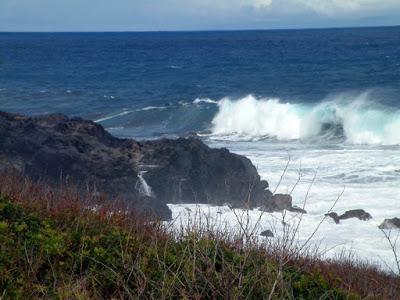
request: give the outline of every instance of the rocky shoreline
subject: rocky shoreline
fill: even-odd
[[[62,182],[74,185],[83,191],[88,189],[106,194],[112,197],[120,197],[126,200],[128,204],[141,211],[152,213],[163,219],[169,219],[172,215],[166,204],[173,203],[205,203],[215,205],[228,204],[233,207],[262,207],[265,211],[293,210],[290,195],[273,195],[268,189],[268,182],[261,180],[254,165],[245,157],[230,152],[226,149],[212,149],[195,137],[172,139],[163,139],[152,141],[138,141],[131,139],[120,139],[111,135],[99,124],[78,118],[70,118],[61,114],[52,114],[34,117],[0,112],[0,169],[13,168],[36,180],[40,180],[52,185],[56,185]]]
[[[172,213],[166,204],[193,204],[228,205],[235,208],[258,208],[263,211],[270,212],[287,210],[297,213],[307,213],[304,209],[292,205],[292,196],[284,194],[271,194],[267,181],[261,180],[256,168],[248,158],[232,153],[225,148],[217,149],[210,148],[194,136],[184,138],[141,141],[114,137],[97,123],[79,118],[70,118],[62,114],[51,114],[33,117],[5,112],[0,112],[0,172],[13,170],[52,186],[71,185],[83,192],[103,193],[109,197],[122,199],[136,210],[164,220],[171,219]],[[340,216],[334,212],[328,214],[337,224],[342,220],[355,217],[361,220],[369,220],[372,216],[361,209],[348,211]],[[385,229],[399,228],[400,224],[397,218],[385,220],[378,228]]]

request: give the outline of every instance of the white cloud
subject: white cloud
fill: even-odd
[[[273,1],[274,0],[241,0],[241,4],[244,5],[250,5],[254,7],[259,9],[266,8],[270,7]]]
[[[368,16],[380,13],[387,13],[393,10],[400,9],[400,0],[248,0],[243,2],[251,2],[253,6],[262,9],[267,7],[271,11],[284,11],[289,13],[304,12],[309,12],[324,16],[337,17],[339,18],[343,16],[355,14],[359,15]]]
[[[115,0],[111,2],[107,0],[34,0],[0,0],[0,30],[152,30],[228,29],[322,27],[333,26],[395,25],[400,23],[400,0]]]
[[[400,0],[295,0],[295,2],[304,5],[309,8],[320,14],[332,16],[336,16],[339,14],[350,14],[354,13],[361,14],[369,14],[380,11],[383,9],[388,9],[393,8],[400,7]]]

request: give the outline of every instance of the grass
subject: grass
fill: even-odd
[[[349,259],[326,261],[310,256],[298,256],[282,248],[255,244],[246,244],[217,232],[201,232],[189,229],[183,234],[173,236],[161,222],[147,222],[145,217],[125,209],[121,203],[87,195],[83,197],[73,189],[51,189],[43,184],[36,184],[21,176],[3,175],[0,179],[0,299],[400,299],[400,278],[379,271],[377,268]]]

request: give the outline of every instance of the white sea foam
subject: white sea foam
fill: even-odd
[[[144,107],[136,110],[137,111],[141,111],[156,110],[162,110],[166,108],[165,106],[146,106],[148,107]]]
[[[306,202],[307,214],[303,215],[298,236],[298,243],[303,244],[313,232],[344,188],[344,192],[333,210],[341,214],[350,209],[363,209],[371,214],[373,218],[367,222],[356,219],[343,220],[340,224],[336,224],[329,218],[325,220],[311,240],[310,245],[319,245],[321,250],[327,250],[326,256],[331,257],[341,253],[343,248],[354,252],[360,258],[372,261],[387,269],[387,264],[391,267],[395,266],[390,247],[378,226],[385,218],[400,217],[400,195],[399,191],[400,181],[400,147],[384,147],[372,145],[346,145],[331,147],[322,147],[317,144],[305,144],[298,141],[272,142],[267,140],[254,142],[226,142],[218,140],[207,140],[211,147],[226,147],[237,154],[246,155],[256,166],[262,178],[268,180],[273,191],[280,181],[277,193],[289,193],[298,180],[300,170],[302,176],[293,193],[293,203],[298,206],[302,206],[313,177],[317,173]],[[188,219],[194,216],[199,207],[203,213],[196,216],[206,215],[206,223],[215,222],[217,227],[222,230],[240,230],[235,214],[227,207],[213,207],[205,205],[189,205],[171,205],[176,224],[188,224]],[[261,222],[256,229],[257,234],[266,229],[276,229],[275,236],[282,236],[281,213],[276,213],[263,215]],[[249,214],[250,222],[254,224],[260,216],[259,210],[251,210]],[[288,151],[292,159],[281,181],[282,173],[288,160]],[[286,220],[298,221],[294,213],[287,213]]]
[[[394,145],[400,144],[400,111],[396,109],[390,109],[374,103],[369,99],[368,92],[349,99],[341,95],[314,105],[283,102],[279,99],[258,99],[251,95],[235,101],[227,98],[218,101],[219,110],[212,122],[212,132],[214,136],[229,136],[233,139],[246,139],[251,140],[269,137],[284,140],[300,139],[304,140],[322,137],[342,137],[347,144],[371,144]]]
[[[98,123],[101,122],[108,120],[113,119],[117,117],[123,116],[128,114],[134,111],[123,111],[123,112],[107,116],[94,120],[94,122]]]
[[[143,177],[143,174],[145,174],[145,171],[141,171],[143,172],[139,172],[138,177],[139,179],[137,188],[140,194],[144,196],[152,197],[153,195],[152,189],[148,184]]]
[[[258,100],[251,95],[237,101],[233,101],[227,98],[223,99],[218,103],[219,111],[212,122],[213,126],[213,134],[220,135],[232,134],[241,136],[254,137],[269,136],[284,140],[293,139],[297,139],[301,137],[301,123],[302,119],[296,106],[288,103],[281,103],[278,99]]]
[[[143,111],[156,110],[162,110],[166,108],[165,106],[149,106],[145,107],[133,110],[126,110],[119,113],[109,115],[95,120],[93,121],[97,123],[102,122],[116,118],[127,115],[131,113]]]
[[[204,103],[213,104],[218,104],[218,101],[213,100],[208,98],[197,98],[191,103],[196,104]]]
[[[174,69],[180,69],[183,67],[175,65],[170,65],[169,68]]]
[[[318,248],[320,255],[325,258],[337,257],[344,251],[348,253],[352,252],[356,257],[379,266],[388,271],[395,270],[395,262],[391,248],[378,228],[378,220],[362,221],[355,219],[343,220],[339,225],[329,218],[325,219],[315,233],[314,232],[324,215],[307,214],[302,217],[296,241],[297,246],[305,245],[311,249]],[[193,226],[206,227],[229,234],[239,234],[241,229],[240,223],[245,223],[251,233],[254,229],[255,236],[261,242],[265,239],[258,234],[265,230],[271,230],[275,235],[274,239],[283,238],[287,232],[287,227],[282,224],[282,219],[294,229],[299,221],[299,214],[286,212],[284,220],[281,213],[264,213],[256,209],[245,212],[239,209],[233,210],[226,206],[219,207],[204,205],[188,204],[172,205],[168,206],[172,210],[173,224],[178,231],[188,225]]]

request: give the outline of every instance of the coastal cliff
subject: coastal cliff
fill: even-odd
[[[63,183],[72,184],[82,190],[88,189],[106,194],[113,197],[121,197],[140,211],[150,212],[164,219],[170,218],[171,213],[167,206],[168,203],[206,203],[216,205],[228,204],[234,207],[256,207],[261,206],[270,210],[282,210],[281,206],[275,204],[277,200],[268,189],[268,183],[260,178],[254,165],[246,157],[231,153],[226,149],[212,149],[196,138],[163,139],[152,141],[136,141],[132,139],[119,139],[108,133],[102,126],[90,121],[77,118],[70,118],[61,114],[52,114],[34,117],[0,112],[0,165],[2,169],[11,167],[36,180],[40,180],[53,185]]]

